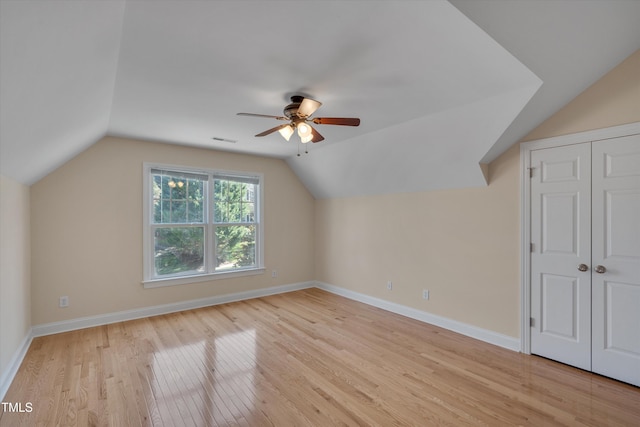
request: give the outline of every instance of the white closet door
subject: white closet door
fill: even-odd
[[[533,245],[531,256],[531,352],[587,370],[591,369],[591,228],[590,224],[591,206],[591,146],[587,143],[554,148],[536,150],[531,153],[531,166],[533,170],[531,181],[531,241]]]
[[[592,142],[592,266],[592,371],[640,386],[640,135]]]

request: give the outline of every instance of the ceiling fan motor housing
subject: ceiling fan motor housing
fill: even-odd
[[[285,116],[290,119],[295,118],[302,118],[298,114],[298,110],[302,101],[303,101],[304,97],[299,95],[295,95],[291,97],[291,103],[284,108],[283,112]]]

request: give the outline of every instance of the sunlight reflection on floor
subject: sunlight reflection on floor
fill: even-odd
[[[187,406],[194,406],[207,419],[211,419],[216,414],[225,413],[225,418],[240,419],[249,415],[254,409],[255,404],[256,332],[254,328],[246,331],[225,335],[210,341],[205,340],[159,351],[154,354],[153,365],[156,381],[153,388],[154,392],[163,394],[164,399],[173,400],[170,395],[175,392],[188,401]]]

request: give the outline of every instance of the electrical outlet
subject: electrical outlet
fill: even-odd
[[[69,297],[67,296],[61,296],[59,299],[59,306],[60,308],[64,308],[69,306]]]
[[[393,289],[393,285],[392,281],[388,281],[387,284],[387,290],[391,290]]]
[[[426,300],[429,300],[429,290],[424,289],[422,294],[422,298]]]
[[[277,271],[278,270],[272,270],[272,275],[271,273],[272,278],[276,278],[278,276]]]

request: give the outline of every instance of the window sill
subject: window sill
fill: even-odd
[[[154,288],[195,283],[204,282],[215,280],[228,279],[238,277],[258,275],[262,274],[266,271],[264,267],[238,270],[195,275],[166,278],[147,280],[142,282],[144,288]]]

